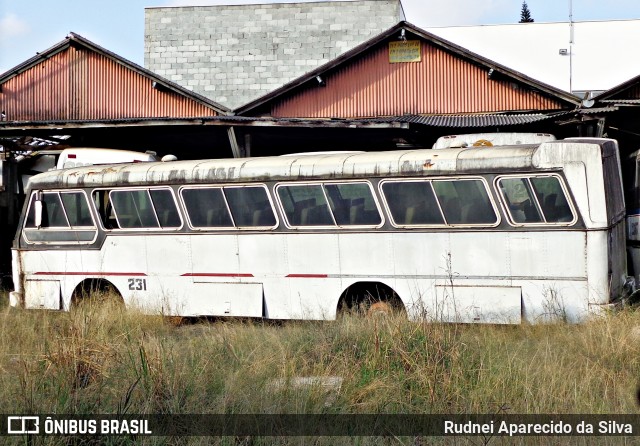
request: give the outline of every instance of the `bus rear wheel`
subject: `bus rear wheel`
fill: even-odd
[[[377,282],[359,282],[348,287],[343,293],[339,301],[338,310],[339,314],[350,313],[369,318],[390,317],[396,315],[407,317],[404,305],[402,301],[395,291],[385,284]]]

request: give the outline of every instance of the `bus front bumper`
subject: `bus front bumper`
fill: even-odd
[[[11,307],[15,307],[24,308],[24,297],[22,293],[20,292],[13,291],[9,293],[9,302]]]

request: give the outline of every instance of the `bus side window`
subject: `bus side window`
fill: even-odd
[[[221,187],[207,187],[205,188],[182,189],[181,194],[188,216],[189,220],[194,228],[218,227],[223,228],[232,228],[234,225],[231,217]]]
[[[459,179],[454,180],[439,180],[433,181],[433,186],[439,202],[441,203],[447,224],[454,225],[477,224],[497,224],[498,218],[493,207],[486,188],[481,180],[471,179],[467,180]]]
[[[109,190],[98,190],[93,192],[93,198],[100,220],[102,223],[104,228],[109,230],[118,228],[118,224],[114,213],[112,205],[109,199]]]
[[[159,223],[155,214],[148,190],[112,190],[109,195],[114,208],[119,227],[123,229],[160,228]]]
[[[65,216],[62,204],[58,192],[46,192],[42,194],[42,228],[53,227],[68,227],[69,225]],[[35,228],[35,194],[33,194],[31,200],[29,213],[25,225],[26,228]]]
[[[166,188],[160,189],[151,189],[150,194],[161,228],[178,228],[182,226],[180,215],[171,190]]]
[[[509,204],[509,212],[514,223],[542,223],[544,221],[536,205],[536,201],[532,193],[528,180],[525,178],[503,178],[499,183],[501,191],[506,198]]]
[[[574,216],[559,179],[554,176],[530,176],[519,178],[502,178],[498,181],[498,185],[508,209],[512,221],[517,224],[563,223],[574,221]]]
[[[69,224],[65,216],[61,201],[59,192],[44,192],[42,195],[42,228],[68,228]],[[35,228],[35,200],[36,196],[34,193],[31,197],[31,202],[29,206],[29,212],[25,226],[27,228]]]
[[[381,224],[382,220],[380,215],[372,193],[368,183],[362,182],[357,183],[334,184],[325,184],[325,188],[336,223],[340,226],[359,225],[367,225],[372,226]]]
[[[276,219],[265,187],[259,186],[229,186],[224,188],[224,193],[236,227],[272,227],[276,225]]]
[[[444,225],[444,220],[433,191],[431,182],[427,181],[394,181],[383,183],[382,188],[383,195],[391,214],[393,220],[396,225]]]
[[[90,212],[88,203],[85,196],[82,192],[64,192],[60,194],[69,223],[71,227],[94,227],[93,219]]]
[[[532,177],[530,180],[542,208],[546,222],[553,223],[569,222],[573,220],[573,213],[559,181],[557,177]]]
[[[80,191],[65,191],[55,192],[41,192],[42,218],[40,226],[36,227],[35,214],[36,192],[32,196],[23,234],[26,241],[30,243],[61,243],[68,244],[72,243],[83,244],[91,243],[95,237],[96,229],[93,218],[90,212],[86,195]]]
[[[321,184],[291,184],[277,187],[277,194],[283,206],[288,224],[291,226],[334,226],[334,222],[331,215]]]

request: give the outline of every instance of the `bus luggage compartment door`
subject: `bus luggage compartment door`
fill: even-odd
[[[185,316],[219,316],[242,317],[263,317],[263,285],[259,283],[240,283],[206,282],[194,282],[194,295],[188,301],[186,307],[182,309],[181,314]]]
[[[24,283],[25,308],[32,308],[53,309],[57,310],[60,309],[60,281],[56,280],[37,280],[27,279]]]
[[[441,285],[436,285],[436,294],[439,298],[433,309],[438,317],[447,322],[507,324],[520,324],[522,315],[521,287]]]

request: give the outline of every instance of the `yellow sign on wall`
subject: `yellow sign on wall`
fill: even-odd
[[[412,40],[408,41],[389,42],[389,63],[421,62],[421,42],[418,40]]]

